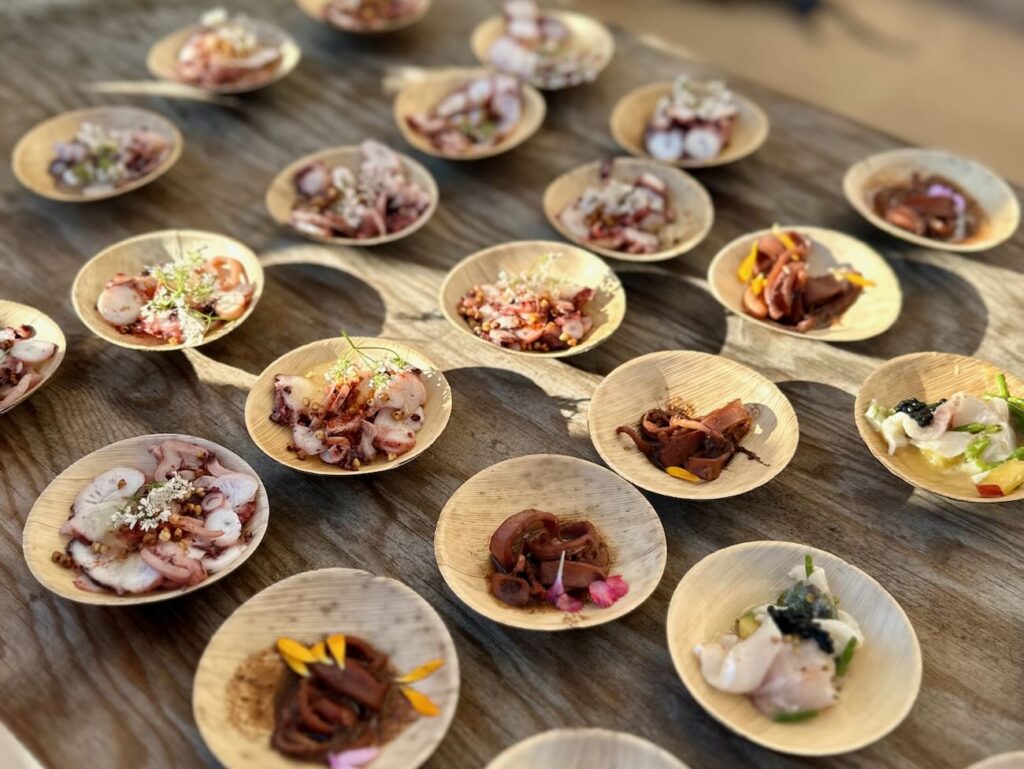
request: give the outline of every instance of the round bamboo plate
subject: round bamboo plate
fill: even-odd
[[[665,534],[657,513],[644,496],[624,480],[599,465],[569,456],[541,454],[509,459],[482,470],[463,484],[447,502],[438,520],[434,540],[436,560],[445,582],[467,606],[489,619],[505,625],[532,630],[553,631],[590,627],[613,621],[636,609],[650,596],[662,578],[667,558]],[[630,592],[606,609],[588,602],[579,613],[564,613],[550,606],[513,607],[492,596],[489,579],[494,572],[488,547],[492,534],[509,516],[532,507],[572,520],[590,520],[609,547],[611,557],[610,573],[623,575]]]
[[[1024,751],[1014,751],[995,755],[971,765],[968,769],[1024,769]]]
[[[953,499],[978,503],[994,503],[1024,500],[1024,485],[1005,497],[981,497],[967,474],[952,470],[944,472],[932,466],[917,448],[909,446],[889,455],[886,441],[867,421],[865,413],[873,401],[890,408],[906,398],[917,398],[931,404],[960,390],[979,396],[994,391],[996,374],[1005,373],[1010,393],[1024,396],[1024,380],[1003,368],[992,363],[956,354],[935,352],[919,352],[896,357],[875,370],[865,381],[858,392],[855,403],[855,420],[861,436],[871,452],[887,470],[915,487]]]
[[[425,167],[408,156],[398,153],[410,180],[416,183],[426,191],[430,199],[428,207],[417,220],[407,227],[397,232],[370,238],[347,238],[341,237],[323,238],[296,229],[288,221],[296,199],[294,179],[297,172],[316,161],[323,161],[330,167],[345,166],[357,175],[361,162],[361,152],[359,146],[352,145],[325,149],[305,156],[293,162],[277,175],[266,192],[265,205],[273,220],[308,239],[329,244],[351,246],[374,246],[392,242],[411,235],[427,223],[436,211],[439,199],[439,192],[434,178]]]
[[[96,306],[98,298],[108,282],[118,273],[137,274],[143,269],[171,261],[180,253],[201,248],[207,257],[224,256],[238,260],[243,266],[248,282],[253,284],[254,290],[249,304],[242,316],[210,331],[196,347],[202,346],[225,336],[243,323],[253,312],[262,294],[264,283],[263,269],[255,253],[241,242],[221,234],[196,230],[161,230],[129,238],[109,246],[83,265],[76,277],[72,287],[72,300],[74,308],[81,321],[96,335],[117,346],[135,350],[163,352],[184,349],[188,344],[170,344],[163,340],[148,336],[122,334],[101,316]]]
[[[635,358],[612,371],[596,388],[589,408],[589,432],[596,450],[609,467],[628,481],[646,490],[671,497],[694,500],[711,500],[743,494],[768,482],[784,469],[794,455],[799,439],[797,416],[788,400],[775,384],[754,370],[723,357],[695,351],[661,351]],[[758,455],[765,465],[737,453],[717,480],[697,484],[674,477],[659,469],[642,454],[628,436],[615,432],[620,425],[637,427],[644,412],[677,398],[689,405],[697,415],[706,414],[736,398],[756,411],[753,428],[740,445]]]
[[[610,119],[610,130],[617,144],[633,156],[653,159],[646,149],[644,138],[646,128],[660,99],[672,93],[673,82],[660,82],[637,88],[624,96],[615,104]],[[742,95],[734,93],[738,111],[729,142],[717,156],[704,160],[685,157],[677,161],[657,161],[684,168],[704,168],[718,166],[738,161],[756,152],[764,143],[769,135],[770,125],[767,114],[755,103]]]
[[[843,179],[843,189],[848,202],[870,223],[896,237],[924,247],[955,252],[976,252],[991,249],[1010,238],[1018,229],[1020,222],[1020,205],[1011,187],[991,170],[970,160],[941,151],[906,148],[879,153],[863,159],[849,168]],[[872,201],[875,192],[882,188],[907,181],[914,172],[925,175],[937,174],[952,180],[976,200],[985,214],[985,219],[974,236],[964,241],[950,243],[918,235],[891,224],[874,212]]]
[[[808,237],[813,242],[806,261],[811,276],[821,274],[834,267],[847,266],[857,270],[876,285],[864,289],[854,304],[831,326],[802,333],[782,324],[754,318],[743,310],[742,299],[746,286],[737,277],[738,267],[747,255],[752,241],[773,231],[765,229],[740,236],[722,248],[711,262],[708,272],[708,282],[713,295],[723,306],[748,322],[799,338],[830,342],[846,342],[864,340],[884,333],[896,322],[902,307],[902,293],[897,276],[884,258],[870,246],[844,233],[828,229],[804,225],[784,225],[781,230],[795,230]]]
[[[569,11],[546,8],[542,13],[547,17],[558,20],[569,29],[573,52],[595,54],[595,60],[591,82],[607,67],[614,55],[615,46],[614,39],[608,29],[596,19],[586,15]],[[505,18],[499,15],[491,17],[480,23],[473,31],[470,42],[474,54],[478,61],[488,67],[494,67],[489,56],[489,51],[492,44],[505,33]],[[541,90],[559,90],[583,83],[554,87],[547,87],[542,83],[533,81],[533,85]]]
[[[335,633],[359,636],[390,656],[396,671],[407,672],[433,659],[443,659],[444,665],[430,676],[412,685],[441,708],[438,717],[421,717],[384,746],[372,765],[373,769],[416,769],[434,752],[448,730],[456,710],[459,693],[459,662],[452,639],[440,616],[420,595],[401,582],[352,568],[328,568],[297,574],[274,584],[255,595],[235,611],[214,634],[199,661],[193,685],[193,715],[207,747],[227,769],[292,769],[303,764],[274,751],[269,744],[273,724],[243,723],[233,717],[228,685],[234,675],[250,656],[273,647],[278,637],[289,637],[307,645]],[[265,708],[273,713],[273,704]]]
[[[153,434],[124,439],[97,450],[76,461],[55,478],[44,490],[30,510],[23,532],[23,552],[29,569],[38,582],[56,595],[78,603],[108,606],[131,606],[169,600],[206,587],[226,577],[243,564],[259,546],[268,526],[270,509],[267,493],[262,481],[248,463],[229,449],[203,438],[179,434]],[[243,528],[251,537],[243,552],[233,563],[194,586],[182,589],[166,590],[158,589],[149,593],[120,596],[113,592],[90,592],[76,588],[73,582],[76,573],[53,562],[51,556],[56,551],[63,552],[70,538],[58,532],[69,518],[71,508],[78,493],[98,475],[115,467],[123,466],[139,468],[150,478],[158,463],[147,449],[169,439],[178,439],[196,444],[214,453],[222,465],[229,470],[249,474],[257,479],[256,511]]]
[[[274,378],[278,374],[320,377],[332,366],[340,355],[351,349],[350,343],[340,336],[313,342],[297,348],[279,357],[262,372],[251,387],[245,406],[245,421],[250,437],[267,456],[290,468],[316,475],[345,476],[362,476],[394,469],[411,461],[424,452],[440,437],[450,419],[452,407],[452,393],[448,382],[440,369],[420,352],[398,341],[369,337],[351,337],[357,346],[385,347],[401,355],[422,371],[428,397],[424,407],[424,422],[413,449],[391,461],[379,460],[355,470],[348,470],[323,462],[317,457],[309,457],[303,460],[287,448],[291,441],[291,432],[287,427],[276,424],[269,419],[273,408]],[[376,361],[388,356],[383,350],[365,349],[366,354]]]
[[[113,106],[82,109],[63,113],[36,125],[19,140],[12,153],[11,165],[16,178],[24,187],[41,196],[55,201],[81,203],[107,199],[128,193],[157,179],[169,170],[180,158],[183,148],[183,137],[175,125],[158,113],[138,108]],[[157,132],[169,142],[170,149],[163,161],[150,173],[121,186],[89,194],[58,184],[48,171],[55,156],[55,143],[71,140],[84,122],[91,122],[109,130],[117,130],[145,128]]]
[[[325,16],[325,8],[328,4],[327,0],[295,0],[301,10],[314,20],[338,30],[355,34],[370,35],[383,34],[396,31],[410,26],[421,20],[430,9],[433,0],[421,0],[413,12],[395,20],[370,27],[344,26],[334,23]]]
[[[7,300],[0,300],[0,327],[28,325],[33,327],[36,332],[35,338],[41,341],[51,342],[56,345],[56,353],[37,370],[42,377],[41,381],[21,397],[4,409],[0,410],[0,414],[10,411],[43,387],[59,367],[65,355],[67,346],[62,330],[49,316],[30,306]]]
[[[681,580],[672,597],[667,618],[668,645],[677,672],[695,701],[728,729],[757,744],[787,754],[813,756],[834,755],[858,750],[884,737],[901,723],[913,706],[921,685],[922,663],[920,647],[910,621],[895,599],[875,580],[856,567],[825,551],[791,542],[760,541],[739,544],[716,551],[693,566]],[[866,643],[857,649],[837,704],[814,718],[798,723],[778,723],[759,711],[748,697],[715,690],[703,679],[694,646],[716,640],[733,628],[736,618],[751,607],[773,600],[789,582],[786,574],[809,554],[826,572],[830,587],[861,627]]]
[[[403,137],[409,144],[426,154],[452,160],[476,160],[495,156],[510,151],[526,141],[539,129],[545,118],[546,106],[544,98],[537,89],[527,83],[522,83],[523,101],[523,111],[518,123],[500,142],[492,146],[471,147],[467,152],[453,154],[443,152],[435,147],[429,139],[409,125],[408,118],[413,115],[428,113],[445,97],[468,82],[489,75],[490,71],[484,68],[448,70],[434,73],[428,73],[421,79],[416,79],[404,86],[397,95],[394,104],[394,116]]]
[[[599,257],[581,248],[551,241],[516,241],[493,246],[470,255],[452,267],[441,286],[439,300],[443,314],[459,330],[481,343],[511,354],[555,358],[576,355],[592,349],[612,335],[624,319],[626,307],[626,295],[618,277]],[[577,346],[549,352],[519,351],[500,347],[476,335],[456,310],[460,299],[476,286],[495,282],[502,271],[514,274],[530,270],[548,255],[558,255],[548,266],[548,276],[595,289],[595,297],[587,304],[587,313],[593,320],[593,327]]]
[[[576,202],[588,187],[600,185],[600,170],[604,161],[596,161],[577,167],[554,180],[546,189],[543,201],[544,211],[551,225],[564,237],[580,246],[607,257],[630,262],[653,262],[669,259],[692,250],[706,237],[714,222],[714,208],[710,195],[698,181],[683,171],[665,166],[652,160],[628,158],[616,158],[610,176],[621,182],[631,184],[644,173],[651,173],[663,181],[669,190],[669,205],[675,213],[676,221],[669,225],[674,230],[675,238],[671,246],[651,254],[632,254],[595,245],[577,237],[561,222],[559,215],[567,206]]]
[[[181,78],[177,69],[178,53],[189,38],[204,27],[200,24],[190,25],[169,34],[152,46],[147,57],[147,67],[150,73],[159,80],[185,84],[211,93],[224,94],[238,94],[252,92],[269,86],[284,78],[294,70],[301,58],[301,49],[292,37],[277,26],[256,20],[249,20],[261,40],[279,46],[282,55],[277,68],[263,79],[241,83],[230,83],[214,86],[194,84]]]
[[[504,751],[487,765],[486,769],[627,769],[687,769],[686,765],[665,750],[642,738],[623,732],[592,728],[557,729],[544,732],[522,741]]]

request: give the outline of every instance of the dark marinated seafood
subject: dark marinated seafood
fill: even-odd
[[[345,30],[356,31],[369,31],[388,27],[408,17],[418,14],[426,0],[329,0],[323,7],[322,12],[324,19],[333,25]]]
[[[524,102],[522,86],[518,79],[509,75],[496,74],[474,79],[460,86],[446,96],[428,112],[409,116],[407,120],[409,126],[430,140],[434,147],[446,154],[457,155],[476,149],[498,146],[518,124],[523,114]]]
[[[259,83],[272,77],[280,65],[283,57],[282,46],[278,40],[268,40],[246,16],[241,14],[231,16],[223,7],[204,13],[201,19],[201,28],[189,36],[178,52],[176,62],[177,75],[185,82],[204,87],[217,87]]]
[[[671,94],[659,100],[645,131],[644,139],[647,152],[659,160],[676,161],[686,158],[709,160],[719,155],[729,142],[738,111],[735,97],[722,81],[696,81],[685,75],[676,78]]]
[[[90,194],[102,193],[124,186],[153,172],[170,155],[171,145],[163,135],[143,127],[135,129],[107,129],[95,123],[84,122],[70,141],[56,143],[55,158],[50,162],[49,173],[60,184]]]
[[[873,194],[872,205],[876,214],[895,226],[921,236],[952,243],[968,239],[977,233],[984,219],[984,214],[977,202],[953,181],[938,175],[923,176],[915,173],[908,182],[883,188]]]
[[[42,382],[43,377],[39,369],[57,353],[57,344],[35,338],[36,332],[32,326],[23,325],[16,327],[0,327],[0,413],[9,408]]]

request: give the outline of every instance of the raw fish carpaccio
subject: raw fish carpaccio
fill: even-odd
[[[0,413],[11,407],[42,382],[44,377],[40,370],[41,366],[54,357],[57,351],[56,344],[36,338],[36,331],[32,326],[24,325],[16,327],[0,327]]]

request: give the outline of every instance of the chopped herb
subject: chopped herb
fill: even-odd
[[[853,657],[857,641],[856,637],[851,637],[836,662],[836,675],[841,677],[845,675],[851,661]]]
[[[814,570],[813,557],[809,554],[805,554],[805,573],[807,577],[811,576]]]
[[[986,424],[973,422],[952,429],[956,432],[965,432],[973,434],[984,433],[993,433],[1000,432],[1002,428],[999,424]]]
[[[795,723],[805,721],[815,717],[820,713],[816,710],[807,710],[809,711],[789,712],[784,712],[776,713],[773,717],[773,721],[780,723]]]

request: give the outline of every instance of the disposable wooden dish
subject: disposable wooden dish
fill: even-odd
[[[605,340],[619,327],[625,314],[626,304],[625,292],[617,276],[599,257],[581,248],[551,241],[516,241],[490,247],[466,257],[450,270],[441,287],[439,300],[443,314],[458,329],[479,342],[512,354],[555,358],[576,355],[592,349]],[[577,346],[566,349],[546,352],[513,350],[499,347],[476,335],[457,311],[460,299],[476,286],[495,282],[502,271],[512,274],[530,271],[551,255],[555,256],[548,265],[546,274],[552,278],[595,289],[595,295],[585,308],[593,321],[593,327]]]
[[[614,55],[615,46],[613,38],[607,27],[592,17],[575,12],[545,8],[543,14],[564,24],[569,29],[572,53],[592,55],[593,80],[607,67]],[[480,23],[473,31],[470,43],[475,56],[484,66],[495,67],[488,54],[494,42],[505,34],[506,23],[503,16],[493,16]],[[533,85],[542,90],[558,90],[583,83],[554,87],[548,86],[541,82],[533,82]]]
[[[632,254],[595,245],[577,237],[562,223],[559,214],[568,206],[576,202],[588,187],[600,185],[600,171],[604,161],[595,161],[578,167],[558,177],[546,189],[543,201],[544,211],[550,223],[564,237],[580,246],[607,257],[625,261],[650,262],[666,260],[690,251],[706,237],[714,222],[714,208],[710,196],[701,184],[689,174],[648,159],[616,158],[612,169],[611,178],[630,184],[645,173],[651,173],[663,181],[668,188],[669,204],[675,215],[675,221],[668,225],[673,231],[672,245],[650,254]]]
[[[420,352],[400,342],[387,339],[367,337],[351,337],[352,341],[372,359],[381,360],[389,356],[389,352],[369,347],[385,348],[400,355],[422,371],[428,399],[424,406],[423,426],[416,435],[416,443],[413,449],[391,461],[381,458],[358,469],[349,470],[323,462],[317,457],[302,459],[287,447],[292,441],[291,429],[270,421],[274,397],[274,380],[277,375],[305,375],[315,379],[321,378],[342,354],[351,349],[349,342],[340,336],[306,344],[283,355],[268,366],[255,381],[246,400],[245,423],[250,436],[259,448],[272,459],[288,467],[311,474],[338,476],[359,476],[391,470],[408,463],[427,450],[439,437],[448,424],[452,408],[452,396],[449,384],[440,369]]]
[[[885,438],[867,421],[865,414],[873,401],[891,407],[908,398],[917,398],[928,403],[934,403],[960,390],[979,396],[995,391],[995,378],[1000,372],[1005,375],[1010,392],[1015,395],[1024,395],[1024,380],[999,365],[961,355],[937,352],[919,352],[896,357],[875,370],[865,381],[858,392],[854,407],[857,427],[868,448],[887,470],[915,487],[953,499],[978,503],[994,503],[1024,500],[1024,486],[1004,497],[983,497],[979,495],[969,475],[955,470],[943,471],[931,465],[917,448],[909,445],[890,456]]]
[[[968,769],[1024,769],[1024,751],[1013,751],[992,756],[971,765]]]
[[[41,196],[55,201],[80,203],[107,199],[127,193],[153,181],[168,171],[179,160],[183,147],[183,138],[173,123],[155,112],[138,108],[113,106],[82,109],[63,113],[35,126],[19,140],[12,153],[12,169],[17,179],[24,187]],[[49,168],[55,157],[55,145],[60,142],[71,141],[84,122],[90,122],[108,130],[147,129],[158,133],[166,139],[171,147],[162,162],[148,174],[118,187],[87,193],[59,184],[49,172]]]
[[[543,454],[507,459],[476,474],[460,487],[443,508],[435,532],[435,555],[444,581],[468,607],[491,620],[508,626],[541,631],[556,631],[589,627],[616,620],[640,606],[659,585],[667,557],[665,534],[656,511],[641,493],[610,471],[593,463],[567,456]],[[629,592],[609,607],[602,608],[587,601],[579,613],[565,613],[552,606],[513,607],[495,598],[490,590],[490,578],[493,573],[489,545],[492,534],[509,516],[533,507],[569,520],[590,520],[611,550],[610,574],[621,574],[629,586]]]
[[[799,440],[799,429],[796,415],[789,401],[773,382],[750,368],[723,357],[695,351],[661,351],[635,358],[612,371],[596,388],[589,408],[589,432],[596,450],[612,470],[639,487],[666,496],[694,500],[718,499],[743,494],[768,482],[784,469],[793,457]],[[678,400],[687,405],[696,416],[706,414],[737,398],[755,413],[753,428],[740,445],[759,456],[760,462],[738,453],[715,481],[696,483],[674,477],[659,469],[642,454],[628,436],[615,432],[619,426],[637,427],[644,412]]]
[[[507,152],[525,142],[540,128],[546,113],[545,101],[539,90],[523,82],[523,111],[519,121],[504,139],[492,146],[473,147],[462,153],[446,153],[436,148],[429,139],[410,125],[408,120],[411,116],[428,113],[445,97],[468,82],[489,75],[489,70],[482,68],[472,69],[446,70],[427,74],[421,79],[417,78],[403,87],[396,96],[394,107],[394,116],[402,135],[409,144],[426,154],[453,160],[475,160],[494,156]]]
[[[10,411],[43,387],[60,366],[66,351],[66,340],[60,328],[49,316],[30,306],[7,300],[0,300],[0,327],[28,325],[34,328],[36,333],[34,338],[42,341],[55,343],[57,352],[37,370],[43,379],[20,398],[19,398],[5,408],[0,410],[0,414]]]
[[[428,207],[417,220],[403,230],[372,238],[346,238],[342,237],[322,238],[300,230],[292,226],[289,219],[297,197],[294,179],[297,172],[317,161],[324,161],[329,167],[344,166],[357,175],[361,162],[361,151],[357,144],[326,149],[300,158],[284,169],[272,182],[265,195],[265,205],[274,221],[309,239],[329,244],[351,246],[374,246],[392,242],[411,235],[427,223],[437,209],[439,194],[435,180],[426,168],[408,156],[398,153],[410,180],[416,183],[426,191],[430,199]]]
[[[147,57],[147,67],[153,76],[163,81],[181,83],[213,93],[222,94],[239,94],[255,91],[269,86],[284,78],[294,70],[301,58],[301,49],[292,37],[277,26],[250,18],[249,23],[256,31],[259,39],[280,47],[281,55],[277,68],[262,79],[240,83],[229,83],[213,86],[195,84],[181,78],[177,68],[178,55],[185,42],[194,34],[204,28],[201,24],[190,25],[169,34],[152,46]]]
[[[784,225],[782,231],[794,230],[808,237],[813,244],[805,261],[810,275],[820,275],[835,267],[850,267],[875,284],[864,289],[853,305],[832,326],[802,332],[775,322],[754,318],[743,309],[742,298],[747,286],[736,276],[739,266],[748,253],[752,242],[763,235],[771,233],[772,229],[765,229],[740,236],[722,248],[711,262],[708,272],[708,283],[713,295],[723,306],[748,322],[795,337],[828,342],[846,342],[864,340],[884,333],[896,322],[902,307],[902,293],[897,276],[888,263],[879,253],[865,243],[839,231],[804,225]]]
[[[877,227],[901,239],[924,247],[955,252],[976,252],[991,249],[1010,238],[1018,229],[1020,222],[1020,205],[1015,194],[1008,184],[991,170],[973,161],[942,151],[905,148],[880,153],[867,157],[850,167],[844,176],[843,189],[848,202],[866,219]],[[873,195],[882,188],[909,181],[913,173],[943,176],[953,181],[976,200],[984,213],[984,218],[977,233],[967,240],[951,243],[918,235],[891,224],[874,211]]]
[[[198,664],[193,687],[193,717],[208,748],[227,769],[291,769],[304,764],[272,750],[270,742],[273,725],[240,713],[230,688],[232,680],[252,656],[273,648],[277,639],[284,636],[308,645],[336,633],[360,637],[389,655],[396,670],[405,673],[429,661],[441,658],[444,664],[430,676],[413,684],[414,688],[429,697],[441,710],[437,717],[421,717],[384,746],[372,765],[374,769],[415,769],[427,760],[443,739],[455,715],[459,694],[459,664],[455,647],[444,622],[425,599],[403,583],[356,569],[330,568],[296,574],[261,591],[236,610],[212,637]],[[271,702],[261,708],[271,714],[275,709]]]
[[[897,727],[909,713],[919,692],[922,674],[922,659],[917,637],[906,614],[885,588],[861,570],[834,555],[812,547],[789,542],[763,541],[739,544],[716,551],[688,570],[673,594],[667,618],[668,645],[677,672],[695,701],[728,729],[757,744],[783,753],[811,756],[835,755],[854,751],[878,741]],[[831,590],[841,599],[841,606],[858,621],[866,642],[858,647],[840,692],[840,702],[807,721],[780,724],[759,711],[748,697],[719,691],[704,681],[694,646],[716,640],[733,628],[736,618],[752,607],[772,600],[788,583],[786,574],[809,554],[826,572]]]
[[[79,603],[108,606],[131,606],[167,600],[204,588],[226,577],[241,566],[254,552],[262,540],[269,522],[269,503],[265,487],[251,466],[235,453],[216,443],[199,437],[177,434],[153,434],[134,437],[116,442],[91,453],[72,464],[54,479],[44,490],[30,510],[23,532],[23,549],[26,562],[33,576],[46,588],[60,597]],[[169,590],[161,589],[138,595],[118,595],[112,591],[92,592],[77,588],[73,583],[76,573],[53,562],[51,555],[55,552],[63,552],[70,539],[58,531],[67,521],[76,496],[99,474],[118,466],[138,468],[151,477],[158,463],[148,450],[168,439],[177,439],[196,444],[214,453],[221,464],[230,471],[246,473],[257,479],[256,511],[242,529],[251,537],[242,554],[231,564],[192,587]]]
[[[208,332],[196,348],[223,337],[245,322],[254,310],[262,294],[264,283],[263,270],[256,254],[242,243],[225,235],[197,230],[163,230],[132,237],[109,246],[86,263],[79,271],[72,286],[72,302],[77,315],[93,333],[111,343],[128,349],[159,352],[184,349],[189,346],[183,343],[173,344],[150,336],[123,334],[101,316],[97,308],[97,300],[107,283],[119,272],[134,275],[146,268],[170,262],[179,255],[201,249],[205,257],[225,256],[239,261],[244,268],[247,280],[255,287],[248,306],[239,319],[224,323]]]
[[[430,9],[433,0],[421,0],[413,11],[406,15],[394,20],[368,27],[362,26],[344,26],[329,20],[325,14],[325,9],[328,4],[328,0],[295,0],[301,10],[314,20],[344,32],[367,35],[383,34],[396,31],[410,26],[421,20]]]
[[[610,127],[613,137],[620,147],[636,157],[651,158],[644,141],[645,132],[660,99],[671,94],[673,87],[673,82],[658,82],[633,90],[621,98],[614,107],[610,119]],[[729,142],[717,156],[703,160],[685,157],[677,161],[664,161],[683,168],[704,168],[723,165],[740,160],[756,152],[766,141],[770,129],[769,120],[765,112],[751,100],[734,91],[734,96],[738,109]]]
[[[628,733],[594,728],[557,729],[544,732],[517,743],[503,752],[487,765],[486,769],[605,769],[686,769],[686,765],[665,750],[646,740]]]

